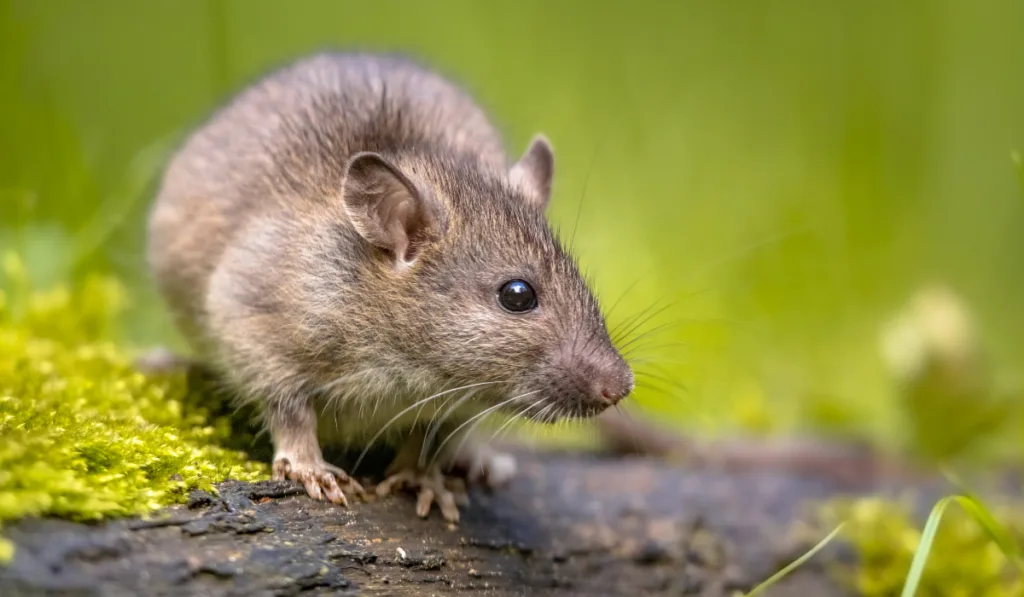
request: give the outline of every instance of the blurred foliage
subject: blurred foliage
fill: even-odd
[[[923,534],[912,511],[910,499],[895,501],[878,498],[834,501],[821,510],[821,527],[827,529],[839,522],[845,522],[842,538],[853,547],[858,557],[856,565],[840,565],[835,570],[836,575],[866,597],[887,597],[901,595],[908,577],[908,570],[922,543]],[[1019,566],[1010,560],[1002,547],[993,541],[983,525],[965,510],[954,508],[940,512],[942,519],[932,540],[928,558],[914,595],[918,597],[1009,597],[1024,594],[1024,577]],[[1019,544],[1024,538],[1024,511],[1016,504],[992,509],[992,516],[1000,520],[1011,541]]]
[[[254,480],[267,474],[265,465],[247,462],[244,455],[219,447],[230,430],[229,420],[215,418],[184,400],[187,395],[183,375],[149,379],[134,370],[128,357],[106,339],[124,303],[122,287],[108,277],[89,277],[72,289],[61,285],[45,291],[30,288],[23,264],[16,254],[6,253],[1,264],[6,288],[0,294],[0,405],[0,522],[26,516],[54,515],[79,520],[147,512],[153,508],[182,500],[189,488],[213,489],[212,484],[228,478]]]
[[[807,1],[661,4],[519,2],[512,8],[463,0],[429,3],[399,2],[384,15],[374,6],[346,1],[308,0],[287,7],[268,0],[194,0],[144,3],[5,0],[0,5],[0,82],[4,91],[0,118],[0,182],[4,204],[0,245],[17,245],[35,264],[64,255],[51,241],[56,229],[70,233],[78,263],[116,272],[136,299],[125,315],[127,339],[137,343],[179,342],[146,277],[141,250],[152,176],[171,139],[177,139],[232,92],[267,69],[325,46],[410,52],[464,82],[508,132],[510,151],[519,151],[534,131],[545,131],[554,142],[559,163],[551,220],[568,230],[606,305],[616,304],[609,323],[624,328],[637,313],[655,314],[637,332],[651,332],[631,345],[642,383],[633,405],[687,427],[711,433],[737,427],[768,433],[807,427],[900,441],[895,385],[879,353],[876,329],[913,291],[934,280],[954,286],[975,314],[999,385],[1017,387],[1024,353],[1024,281],[1017,258],[1024,249],[1024,205],[1008,155],[1024,144],[1024,38],[1016,34],[1024,6],[1015,0],[816,3]],[[33,277],[46,278],[47,267],[33,265]]]
[[[991,364],[979,343],[973,315],[956,293],[944,285],[921,288],[885,325],[880,336],[882,352],[898,388],[897,397],[902,416],[905,451],[921,460],[945,462],[968,455],[980,443],[1014,426],[1009,423],[1019,417],[1020,398],[995,384],[991,374]]]
[[[1018,258],[1024,248],[1024,202],[1008,155],[1024,145],[1024,37],[1018,35],[1024,4],[1014,0],[813,3],[809,1],[710,3],[518,2],[514,7],[462,0],[427,3],[400,1],[387,10],[351,1],[309,0],[286,6],[269,0],[51,1],[0,1],[0,197],[0,246],[17,246],[41,281],[68,254],[52,240],[61,230],[70,238],[76,264],[116,273],[135,299],[124,315],[126,339],[135,343],[181,345],[146,277],[141,250],[153,172],[174,141],[241,85],[287,60],[326,47],[403,51],[431,63],[466,84],[507,131],[510,151],[519,152],[535,130],[549,134],[559,162],[551,219],[568,231],[606,306],[612,327],[626,328],[636,314],[652,315],[633,335],[648,333],[631,345],[642,383],[632,406],[708,434],[739,427],[767,434],[809,428],[872,437],[883,444],[902,442],[896,385],[879,354],[877,327],[918,288],[935,280],[955,288],[976,317],[999,387],[1018,388],[1024,353],[1024,282]]]

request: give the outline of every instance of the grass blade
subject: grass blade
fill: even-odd
[[[928,518],[909,570],[905,584],[900,597],[913,597],[917,590],[940,522],[945,510],[956,496],[946,496],[937,502],[933,508]]]
[[[943,468],[943,474],[946,478],[958,491],[962,495],[962,499],[956,500],[983,529],[989,537],[1001,550],[1006,557],[1011,560],[1019,572],[1024,576],[1024,550],[1005,526],[999,523],[989,508],[985,506],[983,501],[972,491],[965,484],[954,472],[947,468]]]
[[[1005,557],[1013,563],[1019,572],[1024,573],[1024,561],[1022,561],[1020,548],[1006,529],[996,521],[990,512],[978,499],[971,495],[949,495],[938,501],[930,513],[908,573],[901,597],[913,597],[917,590],[942,517],[949,504],[956,503],[977,523],[1000,549]]]
[[[746,593],[744,597],[754,597],[766,590],[772,585],[780,580],[797,568],[806,562],[829,543],[842,529],[847,523],[843,522],[817,544],[808,551],[791,563]]]

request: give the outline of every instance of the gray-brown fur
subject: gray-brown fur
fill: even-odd
[[[471,384],[485,384],[443,396],[390,424],[384,439],[400,438],[416,420],[426,421],[459,404],[454,423],[510,397],[525,395],[501,410],[552,419],[594,415],[632,390],[632,373],[610,342],[598,304],[544,218],[553,167],[547,142],[538,137],[518,163],[509,163],[497,130],[467,94],[441,77],[399,57],[323,53],[295,63],[252,85],[188,138],[167,169],[150,219],[149,258],[155,279],[179,325],[203,359],[215,367],[242,396],[263,406],[276,449],[319,470],[321,442],[365,443],[403,408],[434,393]],[[536,291],[539,305],[534,312],[513,314],[500,309],[495,297],[502,283],[515,278],[528,280]],[[595,395],[596,382],[612,400]]]

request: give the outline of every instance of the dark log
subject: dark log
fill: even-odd
[[[906,482],[878,477],[825,475],[818,471],[765,466],[736,470],[695,469],[647,457],[606,457],[584,453],[519,451],[521,473],[507,488],[491,493],[476,489],[458,527],[446,525],[435,510],[427,520],[415,517],[412,497],[404,494],[370,502],[355,501],[351,510],[312,500],[288,482],[223,483],[220,496],[193,492],[189,505],[167,509],[162,519],[117,521],[90,525],[51,520],[22,521],[3,529],[16,545],[15,561],[0,570],[0,595],[196,595],[256,597],[266,595],[381,595],[724,596],[747,590],[801,554],[809,545],[788,533],[795,521],[807,519],[803,504],[828,497],[900,490]],[[823,551],[768,595],[847,595],[823,564],[850,555],[838,544]],[[939,481],[918,484],[923,509],[945,489]]]

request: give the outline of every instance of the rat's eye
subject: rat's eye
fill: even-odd
[[[505,309],[514,313],[519,313],[529,311],[537,307],[537,299],[534,289],[525,281],[516,279],[508,281],[499,289],[498,298],[500,305]]]

